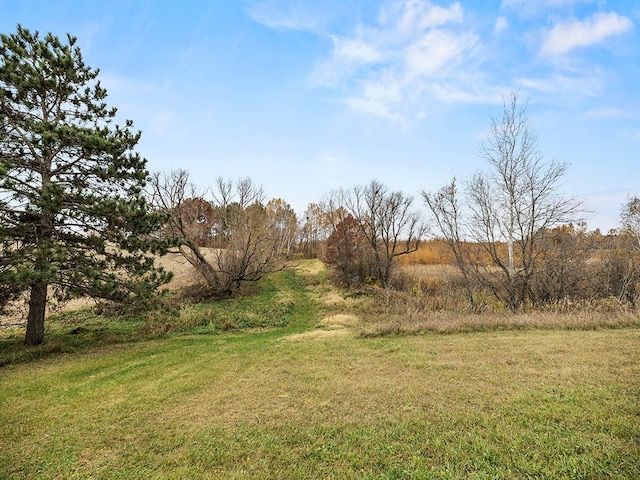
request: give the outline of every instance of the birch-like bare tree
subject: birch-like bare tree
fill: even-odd
[[[531,287],[533,279],[539,272],[540,259],[545,255],[543,237],[555,226],[580,221],[581,203],[573,197],[560,194],[560,187],[568,165],[560,162],[545,162],[537,144],[537,135],[531,126],[527,112],[528,102],[519,102],[519,93],[515,90],[504,103],[502,117],[492,119],[487,139],[480,144],[480,155],[488,164],[489,170],[475,174],[465,185],[463,212],[460,211],[455,191],[441,190],[442,200],[438,202],[439,194],[421,193],[436,221],[441,236],[456,250],[462,251],[462,240],[472,241],[483,250],[490,260],[488,264],[476,257],[473,263],[471,256],[460,257],[463,271],[490,291],[508,307],[515,310],[528,300],[537,301]]]
[[[636,248],[640,249],[640,196],[634,195],[629,197],[627,202],[623,207],[621,214],[621,218],[623,230],[631,234],[635,239]]]

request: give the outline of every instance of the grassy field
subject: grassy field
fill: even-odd
[[[215,304],[188,306],[177,319],[154,323],[152,318],[115,322],[91,316],[88,312],[57,317],[49,326],[47,344],[35,352],[19,353],[17,333],[5,333],[0,343],[5,364],[0,371],[0,478],[194,478],[353,479],[482,478],[640,478],[640,330],[639,325],[569,329],[536,325],[510,330],[488,328],[450,333],[430,329],[415,335],[370,336],[371,318],[363,320],[364,307],[358,299],[341,296],[328,287],[318,266],[308,262],[303,269],[283,272],[267,280],[252,297]]]

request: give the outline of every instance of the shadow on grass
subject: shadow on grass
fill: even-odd
[[[95,314],[92,309],[87,308],[74,311],[52,315],[47,321],[45,328],[45,337],[43,343],[37,346],[24,346],[24,339],[25,327],[12,327],[0,333],[0,367],[11,364],[27,362],[59,355],[85,352],[97,348],[141,341],[150,339],[151,335],[142,335],[140,330],[145,320],[117,317],[106,317]]]

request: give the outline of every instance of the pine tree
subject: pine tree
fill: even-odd
[[[147,178],[146,161],[133,150],[142,134],[132,131],[133,123],[127,119],[124,128],[114,123],[117,109],[108,107],[105,101],[107,93],[98,80],[99,70],[91,68],[84,63],[76,38],[68,35],[66,44],[50,33],[43,37],[18,25],[16,34],[0,34],[0,296],[0,304],[16,298],[21,293],[28,292],[28,311],[25,344],[34,345],[43,342],[46,305],[51,293],[67,298],[85,295],[122,302],[138,297],[147,297],[161,284],[168,280],[168,273],[154,269],[152,253],[160,252],[164,245],[152,241],[151,233],[159,228],[163,218],[152,213],[144,199],[143,190]]]

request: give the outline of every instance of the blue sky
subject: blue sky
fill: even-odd
[[[138,149],[152,170],[186,169],[199,187],[213,185],[218,175],[233,179],[246,176],[263,185],[269,197],[282,197],[300,213],[332,189],[364,183],[374,178],[414,196],[421,209],[420,189],[435,190],[455,176],[462,179],[485,167],[476,152],[489,126],[489,117],[501,115],[502,100],[514,88],[529,100],[530,123],[538,132],[540,149],[546,159],[567,162],[570,166],[561,191],[581,198],[592,212],[588,220],[589,229],[618,227],[620,208],[629,194],[640,194],[640,3],[627,0],[462,0],[458,2],[435,0],[275,0],[143,1],[0,0],[0,31],[11,34],[18,23],[34,31],[76,35],[87,64],[101,69],[100,79],[109,92],[109,103],[144,133]]]

